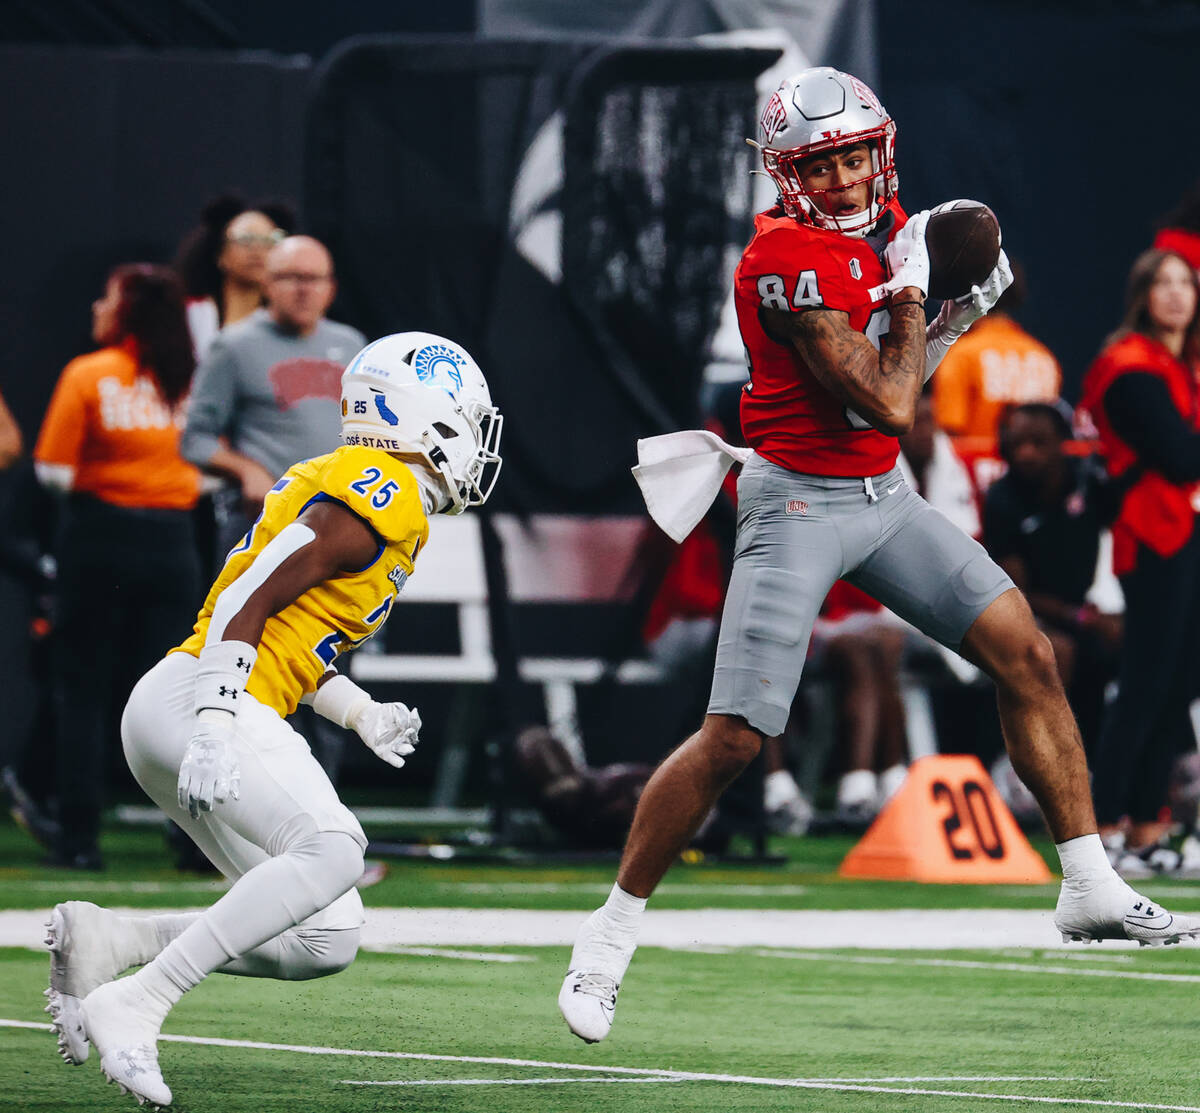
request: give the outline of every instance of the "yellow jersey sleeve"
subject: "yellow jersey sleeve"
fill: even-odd
[[[415,543],[423,544],[428,532],[428,523],[422,508],[418,487],[411,471],[404,463],[381,451],[361,446],[347,446],[327,456],[319,482],[324,497],[341,502],[362,519],[386,542],[412,548]]]
[[[366,641],[381,628],[429,533],[416,480],[406,464],[379,450],[358,446],[341,448],[330,454],[298,464],[286,473],[267,496],[261,517],[229,556],[200,613],[192,636],[178,648],[197,656],[204,644],[211,616],[221,593],[247,570],[268,542],[317,501],[338,501],[367,523],[381,541],[376,557],[363,569],[339,574],[314,586],[266,621],[254,670],[246,683],[246,692],[285,716],[293,712],[302,695],[315,689],[318,680],[339,654]]]

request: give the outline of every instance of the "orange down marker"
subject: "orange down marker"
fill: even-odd
[[[913,762],[904,783],[839,867],[840,876],[939,883],[1045,883],[1053,879],[1048,867],[1023,834],[979,759],[972,755],[930,755]]]

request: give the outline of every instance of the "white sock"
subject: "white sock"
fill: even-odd
[[[154,957],[198,919],[201,913],[196,912],[172,913],[155,915],[146,918],[155,935],[156,949],[150,958]]]
[[[1056,846],[1063,872],[1064,884],[1087,887],[1115,875],[1099,835],[1090,834],[1057,843]]]
[[[864,803],[873,803],[877,798],[877,779],[874,773],[868,770],[856,770],[845,773],[840,779],[837,792],[837,803],[842,806],[852,806]]]
[[[632,896],[615,883],[601,911],[608,923],[621,934],[636,935],[640,922],[640,918],[647,904],[647,899]]]
[[[777,770],[766,775],[764,779],[764,809],[769,812],[774,811],[798,799],[801,795],[799,788],[789,770]]]
[[[572,950],[570,968],[606,973],[620,983],[636,948],[641,916],[646,904],[646,899],[633,896],[614,884],[607,901],[588,918]]]
[[[908,769],[904,763],[898,763],[880,772],[878,780],[880,803],[886,803],[902,786],[907,777]]]

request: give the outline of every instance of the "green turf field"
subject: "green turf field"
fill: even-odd
[[[179,1110],[427,1111],[477,1113],[652,1110],[951,1111],[1114,1108],[1200,1110],[1196,1055],[1200,949],[1053,948],[968,950],[904,949],[909,940],[888,938],[888,909],[932,909],[932,925],[955,909],[1050,909],[1055,887],[940,887],[841,881],[832,872],[851,843],[845,839],[780,840],[790,862],[771,868],[695,865],[674,870],[654,909],[793,910],[844,910],[878,924],[879,944],[867,949],[750,946],[709,951],[641,948],[622,988],[616,1026],[605,1043],[588,1047],[568,1033],[554,1006],[568,948],[503,945],[422,946],[419,953],[365,953],[343,974],[313,983],[285,984],[215,976],[186,996],[168,1020],[160,1058]],[[195,907],[216,899],[220,886],[173,871],[156,831],[126,829],[105,833],[110,869],[97,876],[42,869],[24,835],[0,823],[0,925],[71,896],[124,907]],[[0,1109],[75,1111],[133,1110],[134,1102],[103,1083],[95,1057],[79,1069],[62,1064],[40,1011],[47,959],[29,948],[0,948]],[[564,868],[399,861],[384,881],[363,893],[370,912],[418,906],[431,918],[444,909],[526,909],[531,916],[594,907],[612,880],[611,864]],[[1146,891],[1181,909],[1200,909],[1200,884],[1146,885]]]

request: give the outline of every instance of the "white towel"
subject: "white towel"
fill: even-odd
[[[687,430],[638,440],[638,463],[632,470],[640,488],[650,516],[675,542],[681,542],[702,519],[719,491],[724,477],[734,461],[744,464],[753,453],[751,449],[733,447],[711,432],[704,430]]]

